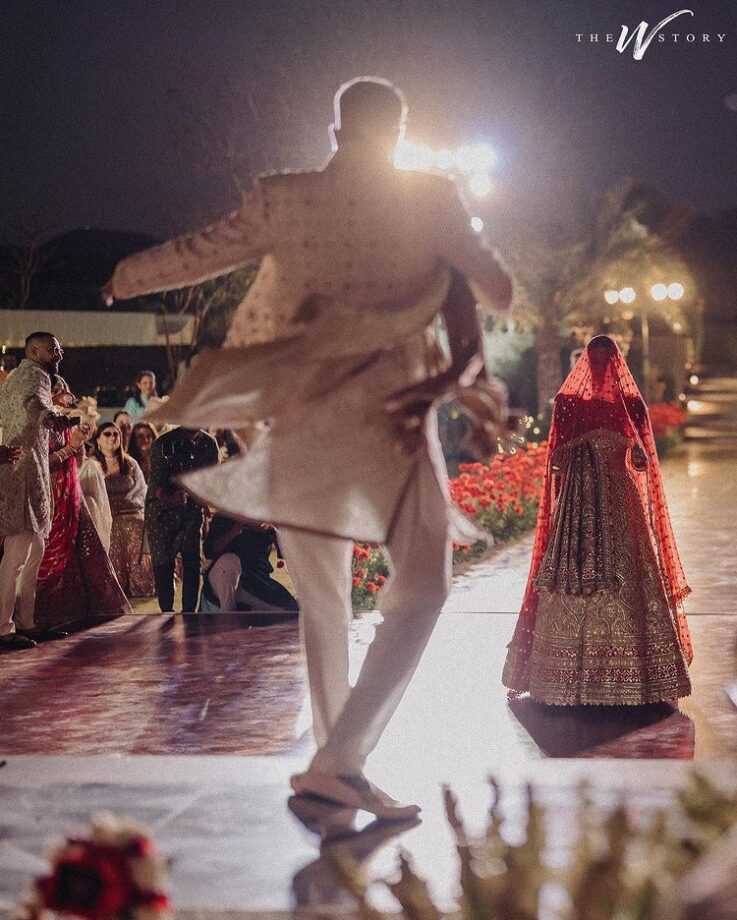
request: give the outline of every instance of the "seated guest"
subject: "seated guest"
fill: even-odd
[[[146,421],[139,421],[134,425],[132,429],[128,451],[129,456],[136,460],[142,471],[146,482],[148,482],[150,471],[150,451],[153,443],[157,436],[156,430],[152,424]]]
[[[37,576],[35,614],[37,629],[52,633],[57,625],[94,619],[110,619],[130,612],[130,606],[119,584],[107,553],[98,535],[82,494],[78,478],[77,455],[82,453],[84,443],[89,433],[87,422],[83,421],[77,426],[60,432],[49,432],[49,463],[53,500],[53,513],[51,529]],[[61,412],[68,411],[76,399],[62,377],[52,376],[52,401]]]
[[[133,418],[127,410],[122,410],[115,413],[113,420],[120,430],[121,434],[121,445],[124,452],[128,452],[131,433],[133,425]]]
[[[154,372],[147,370],[142,370],[137,376],[130,396],[124,406],[124,410],[129,413],[133,419],[138,419],[143,416],[150,398],[157,396],[156,385],[156,378]]]
[[[211,561],[206,570],[201,605],[203,612],[232,611],[298,612],[298,603],[285,587],[270,577],[273,569],[268,558],[276,541],[276,532],[271,526],[241,523],[218,512],[212,519],[203,547],[204,556]]]
[[[99,426],[95,435],[95,457],[102,467],[113,519],[111,532],[110,557],[121,585],[128,597],[149,597],[155,594],[153,571],[150,555],[144,551],[144,510],[146,486],[142,471],[136,461],[124,452],[121,445],[121,431],[114,423],[108,422]]]

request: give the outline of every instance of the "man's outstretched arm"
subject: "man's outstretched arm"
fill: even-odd
[[[196,233],[169,241],[163,244],[130,256],[119,263],[111,279],[103,289],[102,296],[109,305],[115,299],[125,299],[145,294],[191,286],[229,272],[248,264],[259,261],[268,249],[266,212],[259,183],[257,181],[245,196],[241,207],[219,222]]]
[[[500,312],[508,310],[511,305],[513,293],[512,280],[497,253],[487,245],[482,235],[472,228],[471,219],[463,204],[454,183],[445,182],[442,198],[442,215],[438,223],[438,253],[466,278],[476,301],[485,309]]]

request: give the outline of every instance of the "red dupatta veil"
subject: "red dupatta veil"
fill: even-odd
[[[642,448],[647,458],[647,470],[633,473],[666,594],[677,617],[679,638],[688,662],[692,657],[692,645],[685,617],[677,607],[690,592],[675,542],[665,497],[654,438],[647,407],[616,343],[607,336],[598,336],[591,340],[555,397],[547,450],[545,482],[538,515],[532,560],[520,615],[510,649],[515,649],[518,666],[525,667],[531,648],[539,595],[535,583],[546,548],[552,524],[556,495],[556,478],[553,474],[551,459],[556,448],[581,435],[602,428],[616,431],[631,439]],[[604,350],[606,357],[592,364],[591,353],[592,345],[599,355]]]

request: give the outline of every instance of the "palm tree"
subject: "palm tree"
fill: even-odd
[[[623,180],[607,192],[578,241],[554,244],[541,241],[513,248],[509,261],[517,282],[516,322],[537,332],[538,412],[545,413],[562,380],[561,360],[562,332],[567,329],[581,345],[592,334],[605,328],[621,333],[628,346],[629,323],[646,302],[648,311],[660,313],[673,326],[676,322],[686,329],[687,322],[681,308],[674,301],[644,301],[651,286],[657,282],[680,280],[688,292],[693,292],[693,280],[675,248],[692,220],[689,209],[672,203],[656,189],[632,180]],[[618,290],[627,286],[636,287],[638,294],[638,304],[607,303],[603,295],[607,289]]]

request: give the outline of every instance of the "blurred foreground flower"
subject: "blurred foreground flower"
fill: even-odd
[[[57,915],[86,918],[90,920],[157,920],[169,912],[169,901],[163,890],[165,878],[165,862],[150,839],[134,823],[110,814],[102,814],[93,819],[89,837],[68,839],[51,854],[51,874],[35,880],[30,897],[23,907],[22,920],[40,920]]]

